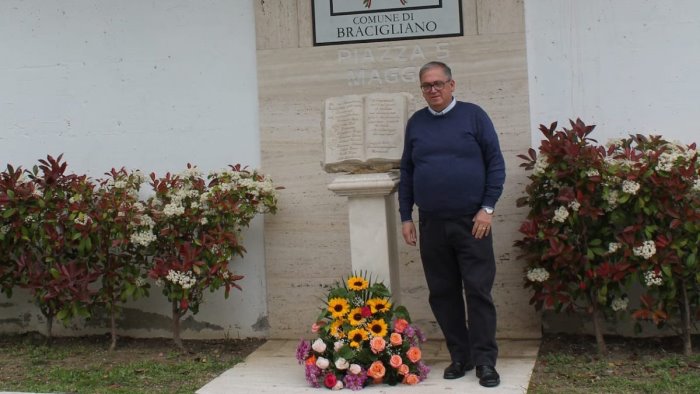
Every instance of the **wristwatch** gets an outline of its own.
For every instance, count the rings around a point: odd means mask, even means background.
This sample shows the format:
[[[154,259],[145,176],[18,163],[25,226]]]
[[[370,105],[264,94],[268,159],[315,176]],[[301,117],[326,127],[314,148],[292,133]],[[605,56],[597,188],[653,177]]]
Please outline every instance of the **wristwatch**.
[[[492,215],[494,212],[494,208],[485,206],[481,208],[485,211],[484,212],[490,215]]]

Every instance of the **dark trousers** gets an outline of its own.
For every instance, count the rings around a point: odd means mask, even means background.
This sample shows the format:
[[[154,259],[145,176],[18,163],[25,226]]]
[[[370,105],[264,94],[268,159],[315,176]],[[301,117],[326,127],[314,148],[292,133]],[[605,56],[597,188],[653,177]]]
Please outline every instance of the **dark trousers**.
[[[498,353],[498,349],[495,338],[496,326],[496,311],[491,295],[496,270],[492,235],[477,240],[471,233],[473,222],[471,216],[449,219],[421,217],[419,222],[421,258],[429,290],[429,304],[445,337],[447,346],[453,361],[467,362],[467,364],[495,366]],[[463,293],[467,300],[468,325],[466,316]]]

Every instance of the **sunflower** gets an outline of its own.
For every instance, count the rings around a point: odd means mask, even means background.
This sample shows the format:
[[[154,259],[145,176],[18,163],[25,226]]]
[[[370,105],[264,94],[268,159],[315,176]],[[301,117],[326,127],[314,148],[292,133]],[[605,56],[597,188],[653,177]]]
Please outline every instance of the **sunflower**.
[[[382,319],[377,319],[370,322],[368,326],[369,333],[374,337],[383,337],[387,335],[388,331],[388,326],[386,322]]]
[[[363,308],[360,307],[352,309],[348,315],[348,319],[351,325],[354,326],[358,326],[364,323],[365,319],[362,312],[362,309]]]
[[[337,297],[338,298],[333,298],[328,301],[328,311],[331,312],[333,318],[338,319],[343,317],[349,312],[350,306],[348,302],[345,298],[341,298]]]
[[[329,328],[329,334],[337,339],[341,339],[345,337],[345,333],[343,331],[343,320],[334,320],[331,324]]]
[[[364,290],[368,288],[369,283],[367,280],[360,276],[353,276],[347,279],[347,285],[350,290],[359,291]]]
[[[372,313],[378,313],[387,312],[391,307],[391,302],[386,298],[372,298],[367,301],[367,305],[371,308]]]
[[[369,335],[367,331],[361,328],[357,328],[350,331],[348,335],[348,339],[350,340],[350,346],[355,348],[359,348],[362,344],[362,343],[368,339]]]

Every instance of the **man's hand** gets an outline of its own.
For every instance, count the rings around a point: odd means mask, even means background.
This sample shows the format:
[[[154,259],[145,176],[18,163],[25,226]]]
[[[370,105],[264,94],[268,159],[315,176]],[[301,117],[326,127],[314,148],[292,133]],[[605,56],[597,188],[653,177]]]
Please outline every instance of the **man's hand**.
[[[480,239],[486,236],[490,233],[493,215],[488,214],[481,208],[473,219],[474,223],[472,230],[472,234],[476,239]]]
[[[415,246],[417,241],[415,224],[411,221],[407,221],[402,223],[402,234],[405,241],[408,245]]]

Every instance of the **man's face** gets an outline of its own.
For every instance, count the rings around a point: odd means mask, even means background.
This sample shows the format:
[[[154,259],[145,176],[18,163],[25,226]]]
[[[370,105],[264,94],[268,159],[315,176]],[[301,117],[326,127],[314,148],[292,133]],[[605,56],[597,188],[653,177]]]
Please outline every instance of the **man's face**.
[[[438,67],[434,67],[425,71],[421,77],[421,86],[433,85],[441,82],[444,83],[444,87],[440,90],[433,86],[428,91],[422,90],[423,96],[429,106],[435,111],[439,112],[446,108],[451,102],[455,86],[454,80],[449,80],[442,69]]]

